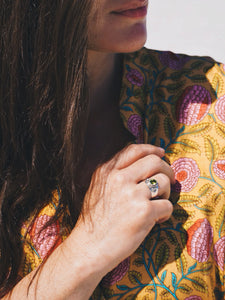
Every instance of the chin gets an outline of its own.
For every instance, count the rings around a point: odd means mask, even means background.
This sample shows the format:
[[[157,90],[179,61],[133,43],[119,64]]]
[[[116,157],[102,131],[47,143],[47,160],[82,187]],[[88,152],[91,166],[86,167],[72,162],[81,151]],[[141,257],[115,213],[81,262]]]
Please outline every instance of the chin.
[[[145,44],[147,37],[147,32],[145,24],[141,23],[138,23],[131,26],[128,28],[124,28],[124,30],[120,30],[113,32],[115,33],[109,32],[108,32],[104,35],[95,39],[95,43],[90,43],[89,46],[89,50],[94,50],[99,52],[118,53],[129,53],[134,52],[141,49]]]
[[[147,33],[146,26],[143,26],[143,24],[137,24],[137,25],[132,27],[126,35],[126,37],[117,44],[119,46],[117,46],[120,53],[127,53],[134,52],[140,49],[145,45],[147,38]]]
[[[145,45],[147,37],[147,32],[146,28],[147,27],[142,24],[136,24],[136,25],[132,27],[123,34],[117,36],[116,40],[111,46],[111,48],[113,52],[122,53],[127,53],[134,52],[140,49]]]
[[[129,53],[134,52],[139,50],[144,46],[146,42],[146,37],[145,39],[139,40],[134,40],[132,41],[128,44],[122,45],[119,47],[118,47],[117,51],[114,52],[123,53]]]

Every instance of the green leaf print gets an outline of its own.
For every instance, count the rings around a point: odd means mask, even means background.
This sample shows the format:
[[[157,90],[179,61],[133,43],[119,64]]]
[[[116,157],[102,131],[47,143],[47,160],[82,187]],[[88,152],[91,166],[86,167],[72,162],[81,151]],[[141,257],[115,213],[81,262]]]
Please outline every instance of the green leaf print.
[[[225,233],[225,207],[223,207],[219,214],[217,219],[216,220],[216,231],[221,233],[220,234],[220,235]]]
[[[172,94],[176,92],[184,86],[185,82],[186,81],[178,81],[178,82],[171,84],[170,84],[166,87],[168,91],[168,92]]]
[[[203,274],[209,274],[211,271],[213,266],[211,262],[206,262],[204,263],[203,264],[203,268],[201,270]]]
[[[192,81],[198,83],[196,82],[201,82],[199,83],[203,82],[207,81],[207,80],[206,76],[202,75],[195,75],[193,76],[188,77],[192,80]]]
[[[176,209],[173,211],[173,215],[175,219],[179,221],[183,221],[187,220],[188,216],[187,212],[183,209]]]
[[[179,284],[179,288],[178,286],[179,291],[185,294],[190,294],[191,293],[193,289],[186,284],[181,284],[180,286]]]
[[[171,140],[175,135],[176,134],[175,127],[175,126],[171,118],[167,117],[166,117],[164,121],[164,128],[166,136]]]
[[[175,249],[174,254],[176,262],[176,265],[179,272],[181,273],[185,271],[187,267],[187,263],[185,255],[182,252],[182,250],[179,244],[178,244],[176,248]]]
[[[164,242],[157,251],[156,254],[155,262],[157,267],[162,267],[166,264],[169,257],[169,250],[170,252],[168,245]]]
[[[220,124],[216,124],[215,127],[217,132],[221,137],[225,139],[225,126],[224,126]]]
[[[158,104],[158,110],[161,114],[166,115],[168,115],[168,110],[165,104],[161,102]]]
[[[176,245],[177,245],[178,242],[177,239],[176,235],[171,231],[166,231],[166,234],[168,239],[171,244]]]
[[[133,262],[133,266],[134,265],[138,267],[141,267],[144,263],[142,257],[140,257],[136,258]]]
[[[124,299],[127,300],[134,300],[136,295],[134,294],[132,294],[128,296]]]
[[[194,135],[202,134],[204,131],[204,133],[208,132],[211,126],[211,124],[209,123],[202,123],[198,124],[191,126],[192,127],[188,129],[188,133]]]
[[[140,64],[145,66],[151,63],[151,59],[149,55],[144,54],[144,56],[143,54],[140,58]]]
[[[209,292],[208,291],[208,287],[205,281],[201,278],[197,276],[193,278],[192,279],[192,284],[194,288],[198,291],[205,293]]]
[[[199,197],[205,197],[210,195],[213,189],[213,185],[212,185],[208,183],[209,184],[204,184],[199,190]]]
[[[142,279],[142,277],[141,273],[134,270],[128,272],[128,277],[130,281],[133,285],[136,285],[140,283]]]
[[[109,288],[104,287],[104,294],[106,298],[111,298],[114,294],[114,290]]]
[[[199,153],[200,155],[201,151],[200,153],[200,148],[198,143],[189,139],[183,139],[179,141],[179,143],[181,147],[185,152],[190,153]]]
[[[176,81],[180,80],[181,76],[182,78],[183,73],[181,72],[176,72],[172,73],[170,78],[174,81]]]
[[[159,118],[157,114],[151,114],[150,117],[148,125],[150,135],[153,135],[157,130],[159,126]]]
[[[199,69],[205,64],[201,61],[196,61],[192,63],[191,66],[192,69]]]
[[[157,87],[155,90],[154,96],[155,95],[157,101],[164,100],[165,98],[165,94],[163,90],[161,88]]]

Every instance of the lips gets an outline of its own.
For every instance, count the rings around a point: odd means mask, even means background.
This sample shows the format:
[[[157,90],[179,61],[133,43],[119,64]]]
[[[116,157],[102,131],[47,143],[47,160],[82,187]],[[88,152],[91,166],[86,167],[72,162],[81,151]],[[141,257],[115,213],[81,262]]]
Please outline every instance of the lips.
[[[141,18],[146,16],[147,14],[147,9],[148,1],[144,0],[144,1],[133,2],[128,4],[121,8],[112,12],[114,14],[123,16],[133,18]]]

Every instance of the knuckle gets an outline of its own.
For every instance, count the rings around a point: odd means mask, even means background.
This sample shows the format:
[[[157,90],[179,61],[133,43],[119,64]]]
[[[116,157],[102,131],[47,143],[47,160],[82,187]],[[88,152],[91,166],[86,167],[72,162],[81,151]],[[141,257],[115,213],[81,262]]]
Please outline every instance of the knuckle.
[[[152,154],[151,157],[152,163],[160,167],[163,163],[162,159],[158,156],[154,154]]]
[[[128,146],[128,150],[130,155],[135,156],[139,154],[140,152],[140,145],[134,144],[132,144]]]
[[[126,176],[125,176],[124,172],[120,171],[118,172],[113,172],[112,176],[111,177],[111,181],[113,181],[113,183],[117,185],[121,185],[124,184],[125,180],[126,180]]]

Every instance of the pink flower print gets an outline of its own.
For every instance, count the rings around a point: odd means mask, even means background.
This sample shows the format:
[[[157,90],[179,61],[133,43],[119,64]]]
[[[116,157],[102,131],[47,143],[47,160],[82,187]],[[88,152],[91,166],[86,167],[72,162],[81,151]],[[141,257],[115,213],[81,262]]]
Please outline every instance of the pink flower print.
[[[190,59],[188,56],[180,54],[176,54],[169,51],[165,51],[160,54],[159,58],[162,64],[169,67],[170,68],[174,70],[178,70],[182,68],[185,64],[186,62],[190,60]]]
[[[221,122],[225,123],[225,95],[222,96],[218,99],[217,100],[215,107],[215,113],[218,118]]]
[[[206,116],[209,111],[211,104],[211,97],[209,91],[207,90],[202,86],[198,85],[193,85],[195,86],[190,86],[185,89],[178,101],[176,109],[176,113],[178,122],[188,125],[192,125],[197,124]]]
[[[137,139],[138,143],[143,143],[143,127],[142,120],[140,116],[136,114],[129,116],[129,118],[127,124],[129,130]]]
[[[190,296],[184,299],[185,300],[201,300],[203,299],[199,296],[193,295],[194,296]]]
[[[61,239],[59,239],[59,226],[58,222],[54,223],[51,225],[42,230],[43,226],[49,221],[51,217],[47,215],[42,215],[38,217],[37,218],[30,232],[34,246],[41,258],[43,259],[48,255],[49,255],[51,251],[56,247],[54,246],[58,246],[61,241]]]
[[[135,69],[130,69],[130,70],[127,74],[126,76],[127,80],[133,84],[133,85],[142,86],[144,82],[144,78],[143,77],[139,71]]]
[[[188,192],[192,190],[195,186],[197,183],[198,179],[200,175],[200,171],[197,164],[194,159],[184,157],[180,158],[174,162],[171,166],[173,169],[175,174],[175,178],[177,182],[172,189],[176,192]]]
[[[187,231],[188,237],[187,244],[187,248],[188,254],[199,262],[205,262],[208,260],[210,253],[210,249],[212,244],[213,236],[213,229],[209,222],[206,218],[202,219],[198,219]]]
[[[122,279],[125,275],[127,272],[129,268],[130,262],[130,258],[128,258],[123,261],[115,268],[110,272],[103,278],[102,283],[105,286],[111,286]]]
[[[221,238],[216,242],[216,244],[214,246],[214,252],[213,252],[215,260],[217,264],[223,272],[224,270],[225,254],[225,236]]]
[[[213,169],[215,173],[219,178],[224,179],[225,179],[225,160],[218,160],[216,161],[215,161],[213,165]]]

